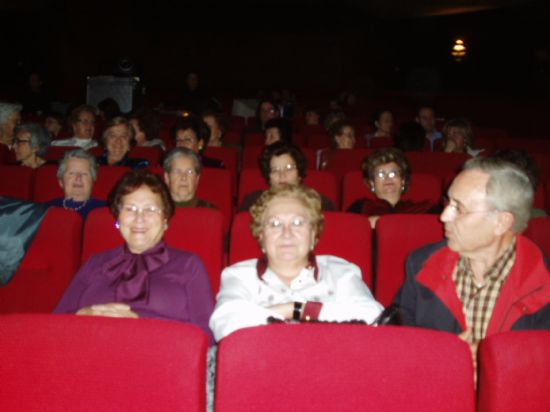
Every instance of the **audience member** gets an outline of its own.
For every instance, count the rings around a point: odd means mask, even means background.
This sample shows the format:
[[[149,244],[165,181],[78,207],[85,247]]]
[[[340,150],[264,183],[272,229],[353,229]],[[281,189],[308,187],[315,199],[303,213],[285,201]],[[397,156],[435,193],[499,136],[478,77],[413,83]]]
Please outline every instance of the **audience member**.
[[[286,119],[280,118],[275,118],[277,119],[272,119],[266,122],[264,131],[265,141],[265,147],[279,141],[290,143],[292,142],[292,133],[290,125]]]
[[[302,184],[307,172],[307,160],[299,148],[289,143],[279,141],[265,147],[258,160],[259,167],[263,177],[270,187],[278,187]],[[264,190],[259,190],[245,195],[238,211],[248,211],[262,194]],[[336,210],[333,204],[327,197],[321,197],[323,211],[329,211]]]
[[[117,221],[116,225],[126,245],[92,256],[79,270],[55,310],[56,313],[73,313],[84,315],[138,318],[155,318],[194,323],[210,336],[208,320],[212,312],[213,300],[211,289],[205,268],[199,257],[191,253],[172,248],[163,242],[163,235],[174,212],[174,207],[167,188],[158,176],[149,171],[143,169],[129,172],[119,180],[109,196],[109,208]]]
[[[409,164],[402,151],[395,148],[381,148],[362,162],[361,169],[365,183],[374,195],[374,199],[363,198],[356,201],[346,210],[349,212],[358,213],[367,215],[373,228],[381,215],[399,213],[432,213],[437,211],[437,207],[428,201],[416,202],[401,199],[402,194],[407,191],[410,182],[411,170]]]
[[[51,112],[46,114],[44,122],[44,126],[50,135],[52,139],[56,139],[63,128],[65,120],[63,115],[55,112]]]
[[[202,119],[208,127],[210,131],[210,137],[208,142],[208,146],[213,147],[220,147],[225,146],[223,141],[223,137],[228,128],[226,119],[224,115],[218,112],[207,110],[202,115]]]
[[[122,116],[122,111],[121,113],[120,107],[118,103],[115,99],[111,98],[106,98],[102,100],[97,104],[99,114],[98,112],[99,118],[100,116],[104,123],[108,123],[112,119],[116,117]]]
[[[300,185],[289,185],[273,188],[263,193],[251,210],[253,221],[250,227],[263,253],[262,257],[241,262],[224,269],[221,278],[221,286],[215,310],[210,320],[210,326],[217,341],[237,330],[247,327],[268,324],[268,317],[286,321],[338,321],[361,320],[371,323],[382,311],[382,306],[376,301],[363,281],[360,270],[356,265],[335,256],[315,256],[313,251],[323,230],[323,219],[320,196],[313,190]]]
[[[22,166],[26,166],[35,169],[46,163],[45,157],[51,140],[50,136],[46,130],[40,125],[33,123],[23,123],[15,126],[15,138],[13,141],[13,149],[15,153],[15,158]]]
[[[51,97],[44,86],[43,80],[41,74],[37,72],[33,72],[29,74],[27,87],[22,96],[22,112],[25,114],[42,115],[50,110]]]
[[[173,149],[166,157],[163,164],[164,172],[164,178],[176,207],[199,207],[216,208],[213,204],[199,198],[195,195],[198,188],[201,172],[201,167],[200,160],[197,154],[190,149],[181,147]]]
[[[372,139],[380,137],[392,137],[393,135],[394,120],[393,115],[391,111],[387,109],[378,109],[374,114],[371,121],[371,125],[374,127],[375,131],[366,135],[368,145],[370,146],[370,143]]]
[[[348,120],[339,120],[332,124],[328,131],[331,147],[330,149],[321,151],[320,164],[320,170],[326,169],[332,157],[336,150],[345,149],[354,149],[356,142],[355,131],[353,126]]]
[[[14,130],[16,125],[20,123],[21,119],[21,113],[22,107],[20,104],[4,102],[0,102],[0,144],[3,144],[9,147],[12,145],[14,137]]]
[[[105,149],[104,153],[97,159],[98,165],[119,166],[124,166],[136,169],[147,167],[149,164],[147,160],[136,158],[130,158],[128,155],[135,142],[134,138],[133,129],[127,119],[123,117],[115,117],[108,121],[105,125],[102,137],[102,142]]]
[[[131,126],[134,132],[135,146],[150,147],[158,146],[163,150],[165,150],[165,145],[163,141],[157,137],[159,132],[160,122],[157,115],[150,111],[141,111],[130,115],[128,118]]]
[[[472,148],[474,136],[470,123],[465,118],[456,118],[449,121],[444,125],[443,132],[444,140],[443,151],[449,153],[466,153],[473,157],[477,156],[483,149],[476,150]]]
[[[82,149],[76,149],[66,152],[58,167],[57,174],[58,183],[63,191],[63,197],[54,199],[46,203],[50,206],[62,207],[65,209],[72,210],[80,214],[83,221],[91,211],[96,208],[105,206],[105,202],[91,197],[94,184],[97,178],[97,166],[95,158],[89,153]]]
[[[192,115],[188,115],[180,119],[175,125],[172,130],[172,136],[175,146],[188,148],[197,154],[201,160],[202,167],[223,168],[224,166],[220,160],[207,157],[202,154],[208,145],[210,134],[210,130],[206,124],[200,119]]]
[[[270,120],[275,119],[280,117],[280,112],[279,108],[275,102],[269,99],[262,99],[258,104],[256,110],[256,124],[255,131],[264,132],[266,123]]]
[[[416,118],[416,122],[421,125],[425,133],[425,138],[429,142],[429,146],[432,151],[434,150],[434,142],[443,138],[442,132],[437,131],[435,120],[436,122],[435,113],[433,107],[426,105],[419,107]]]
[[[86,105],[82,105],[77,107],[71,112],[69,120],[73,133],[73,137],[66,139],[52,141],[52,146],[74,146],[79,147],[85,150],[98,146],[97,142],[93,138],[95,130],[95,110],[92,106]]]
[[[470,344],[475,365],[477,346],[481,340],[494,334],[511,330],[536,329],[550,329],[550,263],[537,246],[520,234],[527,227],[533,200],[533,187],[527,175],[517,166],[498,158],[474,158],[466,163],[462,172],[455,178],[448,191],[448,203],[441,216],[445,229],[446,240],[417,250],[408,258],[406,266],[406,279],[395,300],[400,307],[402,319],[405,325],[434,329],[454,333]]]

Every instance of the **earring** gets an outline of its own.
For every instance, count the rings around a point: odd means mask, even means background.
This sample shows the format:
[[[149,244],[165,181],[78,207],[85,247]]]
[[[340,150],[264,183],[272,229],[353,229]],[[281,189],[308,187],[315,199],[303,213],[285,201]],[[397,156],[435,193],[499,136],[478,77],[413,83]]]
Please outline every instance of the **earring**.
[[[404,184],[401,188],[401,192],[404,192],[405,191],[405,187]]]
[[[120,228],[120,226],[119,221],[116,221],[115,223],[115,227],[118,231]]]
[[[375,188],[373,187],[371,187],[370,190],[373,194],[375,192]]]
[[[166,222],[164,222],[164,227],[163,225],[165,231],[166,230],[168,229],[168,223]]]

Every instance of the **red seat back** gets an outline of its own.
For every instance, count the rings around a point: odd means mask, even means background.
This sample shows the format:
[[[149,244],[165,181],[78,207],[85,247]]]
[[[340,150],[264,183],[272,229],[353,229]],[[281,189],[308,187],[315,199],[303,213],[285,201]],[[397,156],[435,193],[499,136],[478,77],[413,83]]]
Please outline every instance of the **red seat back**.
[[[238,162],[238,153],[236,148],[232,147],[207,147],[204,153],[206,157],[217,159],[222,161],[225,167],[230,173],[232,189],[232,193],[236,194],[237,190]]]
[[[479,350],[479,365],[480,369],[478,407],[478,412],[515,411],[540,411],[547,410],[550,404],[550,393],[549,389],[550,375],[550,331],[517,331],[498,334],[488,337],[481,342]]]
[[[416,328],[381,327],[376,328],[360,325],[316,324],[286,325],[282,324],[240,329],[220,341],[218,353],[215,410],[220,412],[241,410],[244,404],[247,410],[264,411],[439,411],[473,412],[475,408],[475,396],[471,355],[467,345],[451,334]]]
[[[80,260],[82,225],[80,214],[60,208],[50,208],[46,214],[28,250],[17,271],[10,282],[0,289],[0,313],[27,312],[51,312],[56,306],[79,266]]]
[[[353,214],[338,212],[324,212],[325,220],[325,227],[314,252],[319,255],[335,255],[358,265],[362,272],[363,281],[372,288],[372,261],[371,257],[372,251],[372,233],[370,223],[366,217]],[[230,239],[229,264],[261,256],[261,251],[250,231],[251,214],[247,212],[241,212],[234,216]]]
[[[34,184],[35,174],[35,170],[29,167],[24,166],[0,164],[0,196],[4,196],[22,200],[32,200],[32,189]]]
[[[232,200],[232,186],[231,181],[232,177],[230,171],[226,169],[208,168],[203,168],[201,174],[199,186],[197,189],[197,196],[202,199],[210,202],[213,204],[222,212],[224,220],[224,232],[228,233],[233,213]]]
[[[63,192],[59,184],[56,176],[58,167],[54,165],[45,165],[37,169],[35,181],[33,189],[33,200],[36,202],[45,202],[56,198],[63,197]]]
[[[177,208],[174,216],[169,222],[169,227],[165,233],[164,238],[167,244],[175,248],[195,253],[201,258],[207,271],[214,294],[218,292],[220,275],[223,265],[223,216],[219,210],[204,208]],[[96,209],[89,214],[85,223],[83,241],[82,264],[92,255],[124,244],[123,240],[115,226],[115,220],[111,215],[107,207]]]
[[[72,146],[49,146],[45,157],[46,160],[51,161],[57,162],[62,159],[67,151],[78,149],[78,147]]]
[[[329,161],[325,170],[333,173],[340,181],[348,172],[360,170],[361,164],[364,158],[373,153],[373,151],[369,149],[343,149],[334,151]]]
[[[128,154],[128,157],[133,158],[143,159],[147,160],[150,166],[153,167],[159,165],[163,156],[163,152],[162,148],[158,146],[150,147],[138,146],[134,146]]]
[[[523,235],[528,238],[538,245],[541,250],[546,257],[550,257],[550,217],[530,218],[528,226]]]
[[[101,200],[107,200],[108,195],[117,182],[124,174],[131,169],[127,167],[113,166],[99,166],[97,172],[97,179],[93,186],[92,193],[92,197]]]
[[[194,325],[150,319],[119,319],[103,317],[64,315],[11,315],[0,317],[0,346],[2,390],[2,409],[8,411],[71,410],[120,411],[136,410],[175,411],[205,411],[205,369],[208,340],[206,334]]]
[[[405,265],[406,259],[411,252],[420,247],[443,239],[443,228],[438,215],[408,214],[400,215],[384,215],[377,221],[375,233],[377,244],[377,256],[376,279],[375,297],[383,306],[388,306],[405,279]]]
[[[412,173],[408,191],[402,195],[402,199],[416,201],[430,201],[435,205],[440,203],[442,194],[441,188],[442,184],[441,180],[434,175],[423,173]],[[343,210],[346,210],[355,201],[362,198],[372,199],[376,198],[364,181],[361,171],[353,171],[346,174],[343,181]]]
[[[411,166],[411,170],[415,173],[423,172],[424,173],[429,173],[443,178],[456,175],[460,170],[461,166],[471,157],[469,155],[462,153],[427,152],[407,152],[405,155]]]

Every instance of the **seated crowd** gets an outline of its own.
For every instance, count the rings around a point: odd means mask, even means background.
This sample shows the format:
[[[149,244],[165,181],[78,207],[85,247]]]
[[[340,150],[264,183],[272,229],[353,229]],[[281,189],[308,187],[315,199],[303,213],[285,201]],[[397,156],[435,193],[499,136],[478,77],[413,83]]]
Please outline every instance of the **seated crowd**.
[[[386,108],[375,113],[369,133],[359,134],[350,119],[338,118],[327,130],[331,146],[317,152],[318,164],[308,169],[307,158],[276,103],[268,99],[259,102],[256,123],[247,131],[264,136],[258,164],[266,188],[247,194],[234,209],[251,214],[250,229],[262,252],[260,257],[230,265],[222,271],[220,292],[214,299],[203,262],[195,254],[170,247],[163,238],[176,208],[217,207],[196,194],[205,168],[225,168],[224,161],[206,156],[206,147],[232,147],[224,141],[227,124],[219,113],[206,110],[199,117],[185,112],[172,122],[170,140],[160,139],[151,119],[142,113],[105,118],[101,132],[101,152],[89,152],[98,145],[95,108],[79,105],[70,115],[71,137],[59,139],[59,133],[33,123],[20,123],[20,106],[0,103],[0,143],[13,149],[17,163],[36,169],[47,163],[47,146],[70,146],[59,162],[56,178],[64,196],[50,200],[47,205],[71,209],[84,218],[94,209],[108,205],[125,245],[90,257],[78,270],[54,312],[93,316],[167,319],[197,324],[209,337],[212,345],[241,328],[277,322],[357,322],[375,326],[387,322],[449,332],[468,343],[476,366],[478,344],[486,337],[509,330],[550,329],[550,262],[534,243],[521,234],[531,216],[538,179],[532,159],[507,152],[486,153],[474,148],[472,127],[466,119],[453,119],[439,132],[435,126],[435,112],[431,106],[419,107],[413,127],[399,128],[394,136],[394,114]],[[303,184],[309,170],[326,169],[338,151],[353,149],[356,145],[368,151],[360,168],[367,195],[352,202],[346,211],[367,216],[374,230],[379,217],[389,214],[439,214],[444,226],[446,240],[417,249],[406,261],[406,277],[394,299],[390,320],[363,280],[360,267],[337,256],[314,254],[324,226],[324,212],[338,209],[331,200]],[[423,150],[466,154],[471,157],[449,183],[445,202],[415,201],[402,197],[410,188],[413,171],[404,151],[394,147],[371,148],[384,138],[401,142],[410,130],[417,135],[420,127]],[[124,166],[129,169],[114,185],[106,203],[92,197],[100,166]],[[131,157],[129,152],[137,145],[165,150],[161,172],[144,159]],[[316,109],[308,110],[309,126],[322,124]],[[245,130],[239,145],[247,146]]]

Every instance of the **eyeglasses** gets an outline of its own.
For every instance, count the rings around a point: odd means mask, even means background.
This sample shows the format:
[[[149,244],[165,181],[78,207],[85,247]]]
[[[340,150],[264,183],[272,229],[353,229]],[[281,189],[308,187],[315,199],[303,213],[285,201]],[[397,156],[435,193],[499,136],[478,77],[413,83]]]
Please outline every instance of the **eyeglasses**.
[[[17,138],[13,140],[13,144],[16,145],[20,145],[25,144],[30,142],[30,140],[25,140],[17,139]]]
[[[151,218],[159,215],[163,212],[162,208],[156,207],[158,206],[153,206],[139,207],[135,205],[123,205],[120,210],[120,212],[129,215],[136,217],[140,214],[144,214],[142,215],[146,218]]]
[[[264,226],[270,233],[278,234],[282,233],[284,227],[288,228],[293,232],[299,232],[304,230],[309,227],[309,221],[302,217],[293,217],[293,218],[286,222],[278,218],[272,218],[267,221]]]
[[[400,172],[395,170],[385,171],[381,170],[375,173],[375,179],[383,180],[388,179],[392,179],[400,177]]]
[[[491,213],[495,211],[494,209],[490,209],[470,211],[465,210],[462,206],[454,203],[451,203],[447,198],[445,201],[444,207],[444,211],[445,211],[449,210],[451,213],[457,217],[461,217],[466,216],[471,214],[484,213]]]
[[[70,172],[66,172],[66,175],[71,178],[75,178],[79,177],[84,178],[91,176],[89,172],[80,172],[68,171]]]
[[[196,144],[197,142],[197,140],[191,137],[187,137],[187,138],[176,139],[176,145],[181,144]]]
[[[287,164],[283,166],[276,168],[271,168],[270,170],[270,174],[275,174],[282,173],[284,174],[297,169],[297,166],[294,164]]]
[[[170,172],[170,174],[176,177],[184,176],[188,177],[192,177],[196,175],[198,175],[198,173],[196,170],[192,169],[181,170],[179,169],[175,169]]]

